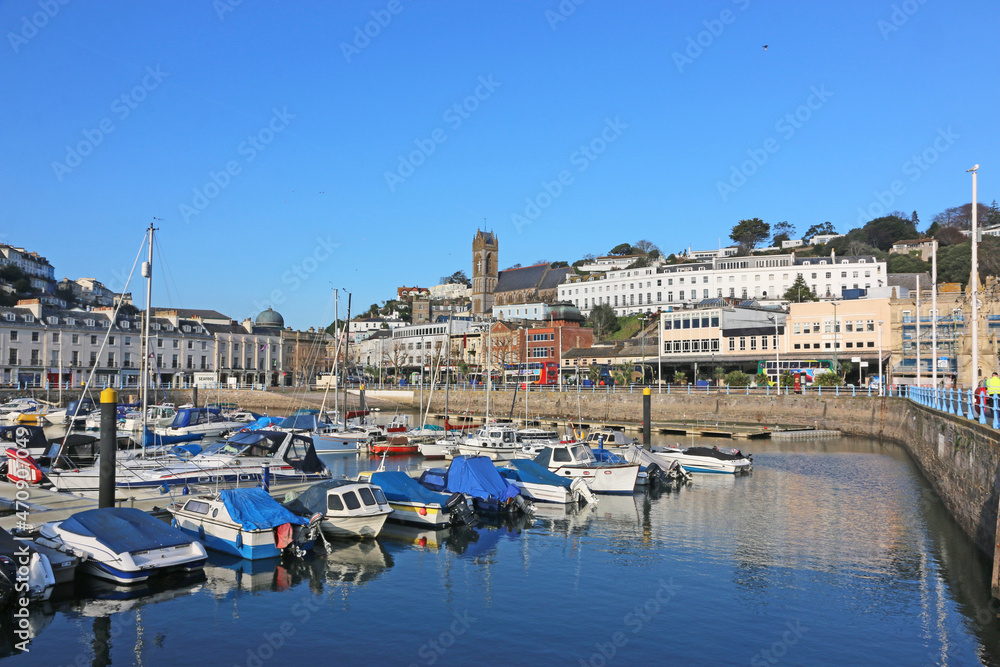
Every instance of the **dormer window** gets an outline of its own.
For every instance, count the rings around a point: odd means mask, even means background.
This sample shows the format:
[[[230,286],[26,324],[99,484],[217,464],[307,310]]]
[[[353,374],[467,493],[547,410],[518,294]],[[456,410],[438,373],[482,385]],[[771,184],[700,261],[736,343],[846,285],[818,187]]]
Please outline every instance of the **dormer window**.
[[[128,321],[121,321],[119,324],[120,328],[125,329],[131,328],[130,327],[130,322]]]
[[[58,323],[58,317],[52,316],[51,316],[47,318],[48,324],[53,325],[57,325]]]
[[[151,326],[152,330],[159,331],[161,327],[162,326],[158,323],[152,323]]]
[[[69,326],[74,326],[75,324],[75,319],[73,318],[67,318],[66,320],[66,324]]]
[[[820,265],[825,265],[827,263],[826,260],[822,260],[818,263],[820,263]]]
[[[189,332],[191,331],[191,327],[188,325],[184,325],[183,327],[183,331],[185,332]]]
[[[25,314],[24,319],[26,323],[31,323],[35,321],[35,320],[34,316],[30,315],[26,315]]]
[[[5,319],[10,322],[16,321],[16,316],[12,313],[5,313]]]
[[[810,262],[808,261],[804,261],[803,264],[803,266],[809,266],[810,264]]]
[[[173,331],[173,326],[169,324],[168,324],[166,325],[165,326],[165,330],[168,331]]]
[[[866,263],[866,259],[861,259],[860,258],[859,263]]]
[[[840,261],[842,262],[840,263],[844,264],[848,264],[849,262],[849,261],[845,259]]]
[[[86,319],[84,322],[85,326],[91,327],[95,326],[95,321],[92,319]]]

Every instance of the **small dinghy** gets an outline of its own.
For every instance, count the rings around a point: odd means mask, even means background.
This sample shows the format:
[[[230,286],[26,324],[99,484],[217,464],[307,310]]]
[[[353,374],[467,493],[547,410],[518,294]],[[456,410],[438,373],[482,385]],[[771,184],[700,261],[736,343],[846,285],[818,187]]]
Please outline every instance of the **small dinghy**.
[[[383,471],[371,473],[362,473],[361,479],[369,481],[382,489],[393,511],[388,520],[436,529],[468,523],[473,515],[462,493],[445,494],[433,491],[423,486],[404,472],[400,471]]]
[[[183,532],[137,509],[112,507],[95,509],[79,512],[64,520],[43,524],[37,543],[62,551],[69,550],[85,559],[80,570],[94,576],[123,584],[131,584],[145,581],[151,577],[178,571],[189,572],[200,570],[204,567],[207,557],[204,547]]]
[[[286,553],[301,555],[312,548],[316,537],[321,516],[317,514],[310,518],[298,516],[279,503],[258,486],[225,490],[216,494],[194,497],[168,507],[174,518],[173,525],[188,534],[196,537],[209,549],[248,559],[274,558]]]

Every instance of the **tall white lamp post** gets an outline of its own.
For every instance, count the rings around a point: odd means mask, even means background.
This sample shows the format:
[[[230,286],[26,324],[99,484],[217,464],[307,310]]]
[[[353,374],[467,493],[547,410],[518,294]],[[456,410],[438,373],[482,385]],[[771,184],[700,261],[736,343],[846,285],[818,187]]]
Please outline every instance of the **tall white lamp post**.
[[[974,390],[978,385],[979,372],[978,359],[978,268],[977,248],[978,240],[977,215],[977,172],[979,165],[977,164],[966,172],[972,172],[972,199],[971,222],[971,280],[972,286],[971,321],[971,330],[972,346],[971,355],[972,369],[971,386]]]

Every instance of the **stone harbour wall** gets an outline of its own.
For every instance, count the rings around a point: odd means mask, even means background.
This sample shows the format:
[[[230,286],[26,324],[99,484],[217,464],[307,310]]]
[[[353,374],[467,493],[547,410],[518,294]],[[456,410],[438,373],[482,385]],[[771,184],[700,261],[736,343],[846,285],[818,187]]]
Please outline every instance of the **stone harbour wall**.
[[[696,394],[654,392],[651,398],[652,422],[672,420],[726,422],[765,426],[809,426],[840,431],[845,434],[885,439],[901,445],[917,464],[960,526],[990,558],[994,555],[1000,487],[1000,439],[997,431],[966,419],[919,406],[908,399],[893,397],[792,395]],[[585,392],[531,392],[528,401],[530,416],[575,421],[581,413],[584,423],[642,421],[642,392]],[[483,414],[486,408],[484,392],[451,391],[448,399],[451,413]],[[491,415],[507,415],[510,411],[514,392],[498,390],[491,395]],[[434,392],[432,412],[444,410],[444,393]],[[524,415],[524,393],[519,391],[513,415]]]

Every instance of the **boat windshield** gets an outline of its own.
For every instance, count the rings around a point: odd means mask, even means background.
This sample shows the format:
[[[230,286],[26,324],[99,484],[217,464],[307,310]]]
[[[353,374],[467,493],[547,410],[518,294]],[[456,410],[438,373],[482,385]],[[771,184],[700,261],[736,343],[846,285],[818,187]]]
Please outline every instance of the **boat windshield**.
[[[583,445],[576,445],[571,448],[574,459],[578,462],[595,462],[596,460],[591,450],[587,447]]]
[[[235,445],[229,442],[219,442],[209,445],[207,445],[201,453],[201,456],[221,455],[228,456],[236,456],[250,448],[246,445]]]

